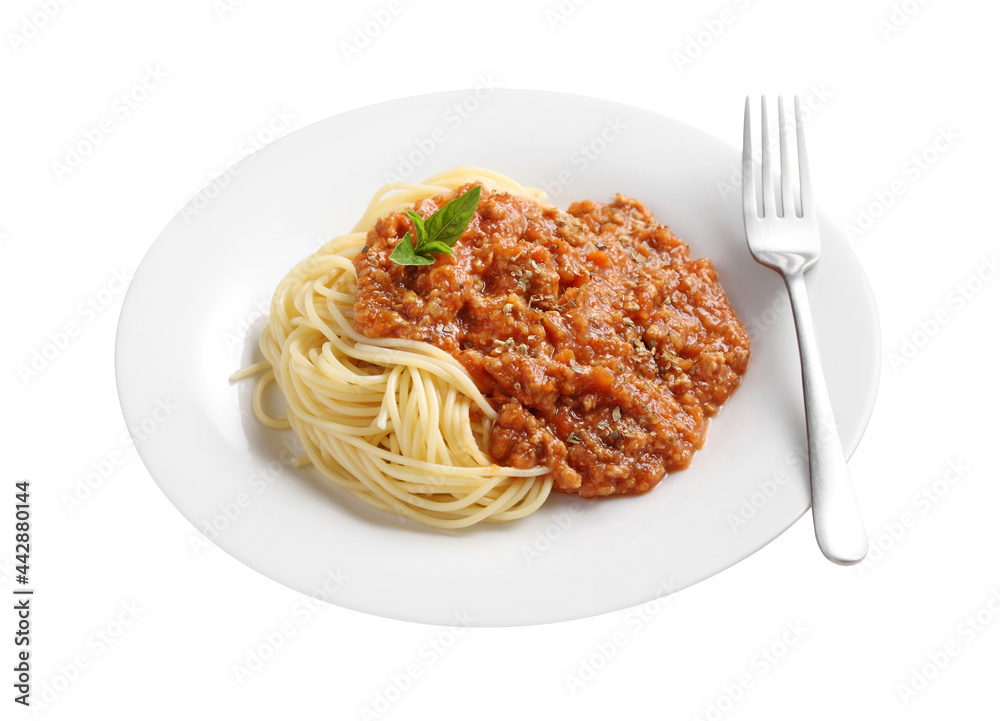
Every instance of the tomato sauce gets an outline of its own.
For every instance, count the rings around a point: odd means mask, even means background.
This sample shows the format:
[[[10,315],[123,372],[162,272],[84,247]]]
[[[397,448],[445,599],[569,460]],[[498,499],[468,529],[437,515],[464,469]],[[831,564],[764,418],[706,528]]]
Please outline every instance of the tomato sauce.
[[[452,255],[438,254],[432,266],[400,266],[388,259],[405,232],[416,233],[411,220],[402,212],[379,219],[354,263],[358,274],[354,323],[364,336],[415,339],[433,344],[458,359],[499,415],[489,432],[489,452],[496,463],[522,468],[542,465],[552,469],[555,490],[587,497],[642,493],[656,485],[665,473],[685,468],[705,440],[708,421],[739,385],[750,356],[748,335],[729,304],[710,259],[691,259],[688,248],[639,201],[619,194],[611,203],[576,202],[566,212],[525,198],[482,190],[479,206]],[[421,201],[414,209],[424,218],[472,186]]]

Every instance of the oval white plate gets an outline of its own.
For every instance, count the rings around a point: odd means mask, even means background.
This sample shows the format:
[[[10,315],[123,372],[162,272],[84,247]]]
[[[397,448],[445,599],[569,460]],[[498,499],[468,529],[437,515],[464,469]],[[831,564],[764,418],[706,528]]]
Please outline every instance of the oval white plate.
[[[165,494],[190,521],[231,555],[285,585],[351,609],[411,621],[492,626],[542,623],[585,617],[638,604],[705,579],[756,551],[787,529],[810,505],[803,455],[805,438],[799,367],[791,317],[779,275],[754,263],[746,248],[738,186],[739,150],[688,126],[633,107],[576,96],[527,91],[434,94],[376,105],[313,124],[271,144],[239,165],[224,188],[210,186],[170,223],[143,260],[129,288],[118,327],[116,366],[120,401],[144,463]],[[753,335],[752,361],[741,388],[712,423],[707,443],[688,470],[672,475],[646,496],[587,501],[554,495],[537,514],[518,522],[451,532],[436,531],[368,509],[323,482],[313,470],[289,467],[288,436],[259,428],[248,411],[252,382],[230,385],[227,376],[256,356],[256,339],[273,287],[289,268],[325,240],[349,229],[390,172],[415,181],[456,165],[484,166],[550,191],[550,199],[564,207],[576,199],[610,200],[617,191],[638,198],[692,248],[693,255],[712,257],[731,301]],[[846,453],[856,448],[873,406],[880,367],[877,310],[861,267],[834,225],[823,218],[823,258],[807,277],[824,364]],[[741,123],[741,103],[734,100],[733,123]]]

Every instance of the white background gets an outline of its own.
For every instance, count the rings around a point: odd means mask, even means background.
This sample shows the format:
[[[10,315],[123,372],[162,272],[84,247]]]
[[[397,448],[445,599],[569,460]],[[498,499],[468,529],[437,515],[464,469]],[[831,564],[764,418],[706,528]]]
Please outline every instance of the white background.
[[[168,3],[7,1],[2,12],[0,274],[4,305],[0,594],[13,590],[13,481],[32,481],[33,694],[50,718],[668,718],[1000,718],[994,687],[1000,667],[1000,583],[996,431],[996,229],[988,220],[998,198],[999,51],[995,36],[1000,7],[985,0],[809,3],[769,0],[691,4],[626,1],[473,3],[442,0],[343,3],[187,0]],[[488,74],[502,87],[572,92],[625,102],[686,122],[739,146],[745,95],[796,93],[815,104],[807,125],[818,202],[849,237],[873,287],[883,327],[883,366],[878,405],[850,466],[875,551],[866,567],[842,568],[826,562],[814,544],[810,514],[747,561],[660,603],[580,621],[529,628],[453,630],[382,619],[328,605],[303,616],[301,597],[214,549],[191,550],[192,526],[168,503],[126,441],[114,383],[113,350],[123,285],[159,232],[190,197],[237,159],[279,113],[293,116],[276,136],[344,111],[398,97],[471,87]],[[1,716],[30,714],[13,704],[13,612],[2,613]],[[75,334],[35,376],[23,369],[72,322]],[[241,676],[235,670],[271,639],[281,644],[257,672]],[[81,478],[104,468],[105,474],[85,502],[66,507]],[[74,168],[60,169],[70,148],[99,133],[97,147]],[[130,107],[118,101],[123,92],[143,96]]]

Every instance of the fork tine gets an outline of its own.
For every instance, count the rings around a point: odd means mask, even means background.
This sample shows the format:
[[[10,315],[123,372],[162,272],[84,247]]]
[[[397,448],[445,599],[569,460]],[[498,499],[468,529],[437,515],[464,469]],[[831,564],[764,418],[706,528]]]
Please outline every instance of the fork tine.
[[[801,115],[801,108],[799,98],[795,95],[795,113],[797,140],[797,150],[799,169],[799,181],[802,217],[810,217],[814,212],[812,189],[804,133],[804,127]]]
[[[796,216],[792,180],[789,173],[788,140],[788,132],[783,97],[779,95],[778,102],[779,124],[780,181],[782,217],[788,218]]]
[[[754,185],[754,172],[752,154],[751,122],[750,111],[750,97],[747,95],[745,103],[744,136],[743,141],[742,170],[743,211],[745,218],[758,218],[756,195]]]
[[[762,151],[762,177],[763,217],[767,218],[776,216],[775,205],[774,184],[771,166],[771,157],[766,97],[762,95],[761,100]]]

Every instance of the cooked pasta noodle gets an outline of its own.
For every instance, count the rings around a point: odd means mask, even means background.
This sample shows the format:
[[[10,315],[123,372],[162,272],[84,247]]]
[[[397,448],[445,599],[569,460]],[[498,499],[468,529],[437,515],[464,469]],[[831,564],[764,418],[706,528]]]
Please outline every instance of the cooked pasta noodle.
[[[259,339],[264,360],[235,374],[233,380],[258,375],[253,396],[253,411],[259,422],[276,429],[291,428],[303,442],[307,455],[298,463],[314,465],[323,476],[371,506],[441,528],[461,528],[483,521],[499,522],[521,518],[538,509],[549,494],[553,483],[548,468],[520,469],[495,465],[484,451],[490,424],[498,415],[478,389],[464,367],[448,353],[428,343],[403,339],[372,339],[357,333],[353,324],[357,278],[353,261],[364,245],[367,233],[378,218],[413,206],[418,201],[477,181],[494,190],[541,199],[542,192],[524,188],[503,175],[475,168],[457,168],[419,183],[393,182],[379,189],[353,231],[332,240],[289,272],[279,284],[272,299],[269,320]],[[273,381],[287,400],[286,415],[276,418],[265,409],[264,391]]]

